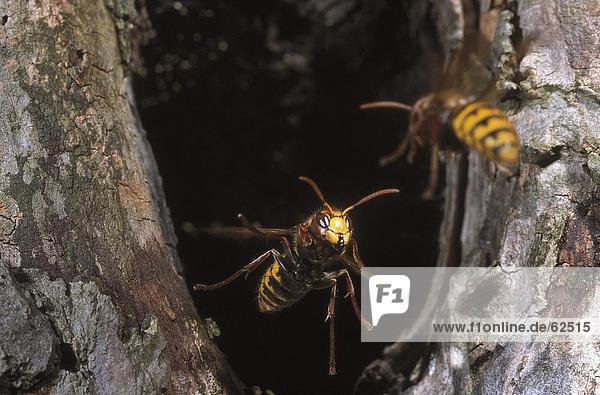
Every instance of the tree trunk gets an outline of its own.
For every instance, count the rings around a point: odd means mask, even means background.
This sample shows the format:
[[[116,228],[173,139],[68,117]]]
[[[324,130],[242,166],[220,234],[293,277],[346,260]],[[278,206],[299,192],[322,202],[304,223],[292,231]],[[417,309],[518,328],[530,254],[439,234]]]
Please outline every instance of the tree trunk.
[[[177,273],[176,242],[155,162],[137,115],[127,73],[135,53],[132,37],[141,18],[132,0],[78,1],[0,1],[0,130],[0,233],[0,392],[13,389],[63,393],[218,393],[239,393],[241,386],[212,342],[197,314],[182,277]]]
[[[600,2],[584,0],[518,0],[516,19],[505,13],[500,17],[494,47],[501,54],[512,47],[506,33],[521,29],[524,36],[535,36],[519,69],[529,77],[520,84],[522,92],[517,110],[508,110],[522,141],[520,175],[510,179],[495,172],[492,164],[476,154],[470,154],[461,241],[462,266],[600,266],[600,78]],[[428,358],[407,366],[407,361],[414,361],[411,345],[397,344],[387,347],[382,358],[367,368],[357,388],[394,393],[596,393],[599,382],[600,348],[596,343],[498,343],[463,344],[437,344]],[[589,306],[587,316],[598,316],[600,308],[591,300],[581,300],[582,306]],[[482,14],[487,11],[491,1],[480,1]],[[443,38],[450,38],[450,33],[441,29],[437,28]],[[446,217],[457,214],[451,210],[445,213]],[[441,243],[442,256],[448,247]]]

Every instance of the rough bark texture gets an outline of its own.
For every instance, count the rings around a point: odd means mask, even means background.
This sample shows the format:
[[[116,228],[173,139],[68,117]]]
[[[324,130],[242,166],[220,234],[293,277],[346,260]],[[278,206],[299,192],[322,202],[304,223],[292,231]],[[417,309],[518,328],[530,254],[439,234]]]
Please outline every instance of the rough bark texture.
[[[15,389],[62,393],[159,393],[237,393],[241,388],[217,348],[210,342],[176,267],[175,240],[154,160],[137,117],[126,71],[133,55],[131,35],[138,17],[133,0],[79,1],[0,1],[0,12],[0,260],[0,392]]]
[[[519,0],[516,19],[506,12],[501,15],[492,52],[503,61],[513,49],[508,35],[519,28],[524,35],[536,36],[520,66],[527,79],[521,83],[519,100],[508,102],[506,108],[517,129],[522,142],[521,169],[518,177],[508,178],[496,172],[491,164],[477,154],[470,154],[469,170],[461,237],[462,266],[600,266],[600,60],[600,6],[598,2],[582,0]],[[414,360],[401,343],[387,347],[382,359],[373,362],[359,382],[358,392],[375,388],[380,392],[401,393],[596,393],[599,382],[600,348],[596,343],[515,343],[485,344],[439,344],[427,359],[408,367],[403,361]],[[500,81],[506,93],[515,87],[510,70],[502,66]],[[581,300],[582,311],[587,311],[587,316],[597,316],[599,312],[597,300]],[[486,11],[491,1],[481,1],[482,12]],[[546,297],[542,289],[539,298]]]

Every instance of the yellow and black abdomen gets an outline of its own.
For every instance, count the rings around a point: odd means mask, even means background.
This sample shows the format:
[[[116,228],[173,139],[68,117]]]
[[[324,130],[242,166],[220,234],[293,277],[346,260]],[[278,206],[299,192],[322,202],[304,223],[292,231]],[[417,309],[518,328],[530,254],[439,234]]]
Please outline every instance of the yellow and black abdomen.
[[[259,311],[267,313],[279,311],[292,305],[308,293],[309,289],[304,283],[295,279],[276,258],[272,265],[266,270],[261,279],[258,290],[258,305]]]
[[[461,108],[451,120],[452,127],[457,138],[465,144],[479,152],[485,156],[490,160],[509,167],[513,167],[518,164],[519,156],[519,138],[511,122],[501,110],[483,102],[472,102]]]

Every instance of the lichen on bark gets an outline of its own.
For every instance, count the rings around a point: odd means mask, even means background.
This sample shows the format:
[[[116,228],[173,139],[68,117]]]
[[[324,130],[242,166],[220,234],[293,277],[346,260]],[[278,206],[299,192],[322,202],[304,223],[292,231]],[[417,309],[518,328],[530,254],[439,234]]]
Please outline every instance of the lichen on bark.
[[[133,0],[98,2],[56,0],[31,2],[7,1],[0,3],[0,15],[5,15],[0,30],[0,215],[0,270],[7,275],[0,286],[0,297],[11,314],[0,322],[0,389],[39,389],[61,393],[81,392],[128,393],[169,391],[210,393],[237,392],[241,386],[203,328],[184,283],[176,269],[175,239],[155,163],[138,119],[128,77],[133,55],[132,39],[137,15]],[[33,322],[24,335],[38,336],[43,351],[29,349],[28,336],[15,339],[24,318]]]

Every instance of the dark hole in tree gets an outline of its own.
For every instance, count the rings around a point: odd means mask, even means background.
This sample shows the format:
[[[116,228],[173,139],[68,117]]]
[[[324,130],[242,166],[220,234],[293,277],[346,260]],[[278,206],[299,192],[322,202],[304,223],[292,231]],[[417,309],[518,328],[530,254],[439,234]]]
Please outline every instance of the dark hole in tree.
[[[561,151],[563,147],[559,146],[556,146],[551,148],[549,151],[541,153],[537,162],[540,167],[544,168],[559,160],[561,156]]]
[[[7,24],[9,18],[8,15],[3,15],[1,19],[1,25],[6,25],[6,22]]]
[[[71,345],[67,343],[62,342],[60,345],[60,356],[59,369],[73,372],[77,371],[78,359]]]
[[[395,148],[406,129],[407,114],[392,111],[360,112],[357,106],[365,101],[388,98],[411,101],[428,88],[420,73],[409,73],[419,58],[415,43],[409,38],[406,4],[367,0],[332,27],[318,29],[310,17],[300,15],[292,2],[199,1],[195,2],[149,1],[148,6],[157,37],[143,50],[148,76],[136,82],[138,102],[144,124],[158,162],[179,242],[178,251],[184,264],[188,283],[220,281],[275,244],[259,240],[240,242],[190,234],[182,229],[187,221],[200,228],[215,223],[238,226],[235,215],[239,212],[267,227],[289,227],[298,223],[318,207],[318,200],[307,186],[296,180],[300,174],[314,178],[331,204],[342,208],[378,188],[399,187],[403,194],[373,201],[351,213],[363,259],[371,266],[429,266],[435,263],[437,251],[437,229],[441,215],[440,201],[424,202],[419,197],[427,178],[428,152],[422,152],[412,167],[401,161],[383,169],[377,165],[379,157]],[[363,368],[382,353],[383,344],[360,344],[360,329],[346,299],[338,298],[336,319],[338,376],[327,376],[328,328],[323,322],[327,307],[328,291],[315,291],[288,310],[271,316],[258,313],[255,298],[259,272],[217,291],[193,294],[201,317],[211,317],[218,323],[221,334],[216,341],[237,374],[249,386],[256,385],[283,394],[306,393],[349,393]]]

